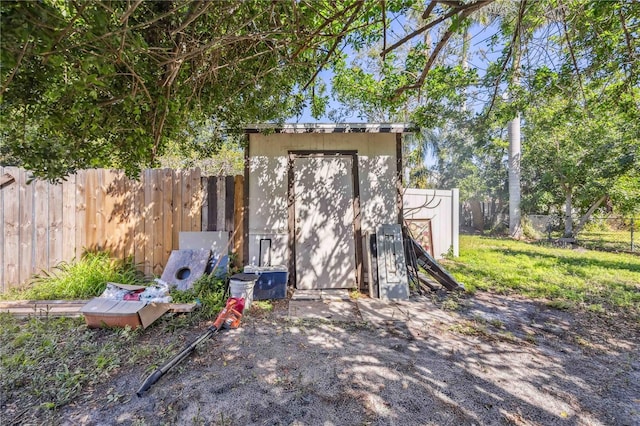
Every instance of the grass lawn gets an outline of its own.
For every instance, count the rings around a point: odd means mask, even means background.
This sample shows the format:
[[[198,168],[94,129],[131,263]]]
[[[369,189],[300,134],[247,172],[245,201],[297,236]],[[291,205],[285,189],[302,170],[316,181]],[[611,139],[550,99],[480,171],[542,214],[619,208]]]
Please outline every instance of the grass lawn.
[[[582,247],[617,251],[631,251],[631,235],[630,231],[617,231],[595,230],[593,231],[584,231],[579,234],[578,239],[579,242]],[[636,230],[634,237],[634,245],[636,251],[640,250],[639,234]]]
[[[549,299],[551,305],[558,307],[567,307],[581,305],[591,310],[600,311],[613,308],[640,312],[640,256],[628,254],[551,247],[540,244],[503,239],[462,235],[460,239],[460,256],[445,261],[444,265],[455,278],[466,286],[467,291],[472,292],[478,289],[503,293],[517,293],[528,297]]]

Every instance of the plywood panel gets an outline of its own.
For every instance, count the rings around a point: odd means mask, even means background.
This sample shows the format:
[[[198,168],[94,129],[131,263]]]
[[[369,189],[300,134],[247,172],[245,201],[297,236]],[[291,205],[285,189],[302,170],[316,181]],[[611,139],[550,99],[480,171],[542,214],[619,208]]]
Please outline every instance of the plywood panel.
[[[3,197],[2,201],[4,237],[3,251],[4,255],[2,267],[4,272],[4,281],[2,291],[6,291],[9,288],[18,284],[20,279],[19,273],[20,225],[20,206],[19,202],[20,190],[20,185],[22,184],[23,174],[17,167],[5,167],[3,173],[10,173],[15,179],[14,183],[5,187],[1,190]]]
[[[49,185],[49,196],[48,200],[49,218],[49,256],[47,268],[51,268],[57,265],[64,259],[63,254],[63,248],[66,243],[63,239],[63,184]]]
[[[32,274],[41,272],[43,270],[47,270],[49,262],[49,214],[48,209],[49,205],[48,201],[48,190],[49,184],[45,181],[41,180],[37,180],[32,183],[34,190],[34,210],[33,214],[34,220],[34,243],[33,252],[34,254]]]
[[[19,218],[20,224],[20,258],[19,262],[20,276],[19,283],[23,283],[30,278],[33,269],[34,235],[34,206],[33,202],[34,198],[34,184],[27,184],[28,175],[26,171],[21,171],[20,184],[20,214]]]

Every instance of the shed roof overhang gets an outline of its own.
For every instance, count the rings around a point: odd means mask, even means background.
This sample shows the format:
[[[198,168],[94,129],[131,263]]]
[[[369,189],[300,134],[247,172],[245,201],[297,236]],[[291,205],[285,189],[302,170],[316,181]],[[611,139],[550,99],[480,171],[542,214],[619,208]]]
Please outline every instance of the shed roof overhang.
[[[418,127],[410,123],[296,123],[292,124],[253,124],[247,125],[244,129],[245,133],[323,133],[414,133],[420,130]]]

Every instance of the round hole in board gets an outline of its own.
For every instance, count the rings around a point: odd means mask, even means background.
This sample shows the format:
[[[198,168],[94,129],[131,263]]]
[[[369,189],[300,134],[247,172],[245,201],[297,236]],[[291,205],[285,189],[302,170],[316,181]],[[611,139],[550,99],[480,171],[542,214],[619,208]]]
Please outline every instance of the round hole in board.
[[[187,279],[191,274],[191,270],[187,267],[183,267],[178,270],[175,275],[176,279],[181,280]]]

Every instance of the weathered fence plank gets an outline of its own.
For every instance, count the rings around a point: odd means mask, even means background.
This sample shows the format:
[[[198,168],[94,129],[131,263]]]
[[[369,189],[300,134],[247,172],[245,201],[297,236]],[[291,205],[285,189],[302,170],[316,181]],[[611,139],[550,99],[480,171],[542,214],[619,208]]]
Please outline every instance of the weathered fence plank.
[[[198,168],[191,170],[191,177],[192,199],[191,213],[192,213],[191,231],[201,231],[201,216],[202,200],[203,200],[205,191],[201,187],[201,170]]]
[[[172,219],[173,226],[172,233],[172,249],[174,250],[178,249],[179,233],[183,228],[182,225],[182,215],[183,211],[182,200],[182,184],[183,172],[179,170],[174,170],[172,173],[173,180],[172,187],[172,208],[173,206]]]
[[[217,177],[213,176],[208,178],[207,182],[208,204],[207,224],[206,231],[217,231],[217,214],[218,210],[217,197]]]
[[[166,264],[172,251],[173,243],[173,226],[172,203],[173,197],[172,190],[173,188],[172,169],[164,169],[162,172],[162,186],[163,202],[162,206],[163,238],[161,246],[162,254],[161,267],[163,268]]]
[[[244,217],[244,179],[242,175],[239,175],[234,177],[234,204],[235,208],[234,217],[234,229],[233,227],[231,238],[233,238],[233,252],[236,254],[236,258],[239,265],[243,265],[244,257],[243,249],[244,239],[243,225]]]
[[[134,219],[134,260],[139,269],[145,271],[145,248],[148,242],[148,236],[145,232],[145,217],[148,207],[145,203],[145,194],[144,177],[147,172],[144,172],[139,181],[138,181],[133,184],[134,199],[135,199],[133,221]]]
[[[234,176],[227,176],[225,179],[225,198],[224,221],[224,229],[230,231],[234,229]]]
[[[76,198],[76,175],[71,175],[62,185],[62,237],[63,241],[62,252],[62,260],[69,261],[73,259],[76,255],[76,205],[77,207]]]
[[[44,270],[48,269],[49,247],[49,230],[48,199],[49,195],[48,191],[49,185],[46,181],[37,180],[32,183],[34,190],[34,208],[33,213],[34,221],[33,248],[32,252],[34,256],[33,265],[36,271]],[[28,274],[31,275],[31,270]]]
[[[85,249],[87,240],[86,231],[86,171],[78,171],[76,175],[76,222],[75,227],[76,233],[75,258],[79,259]]]
[[[34,215],[33,206],[34,184],[27,184],[28,175],[26,171],[21,171],[19,180],[20,184],[20,196],[19,198],[20,212],[19,218],[20,222],[20,257],[19,261],[20,273],[20,282],[24,282],[29,279],[32,274],[33,266],[33,249],[34,251],[33,238]]]
[[[47,269],[54,267],[64,259],[63,254],[64,241],[63,236],[63,183],[53,185],[48,185],[49,194],[47,202],[48,203],[49,219],[48,228],[49,245],[47,265]]]
[[[20,255],[19,251],[20,245],[20,210],[19,200],[21,171],[15,167],[6,167],[3,171],[12,175],[15,179],[13,184],[3,187],[3,203],[2,207],[4,216],[3,225],[4,244],[3,248],[4,254],[3,266],[4,276],[3,274],[4,281],[2,287],[3,292],[7,290],[11,284],[15,284],[20,282]]]
[[[164,241],[164,233],[163,220],[162,216],[164,199],[162,190],[163,180],[162,170],[154,169],[153,172],[153,190],[152,194],[153,200],[153,209],[152,213],[153,221],[153,226],[152,230],[154,241],[151,247],[153,258],[152,274],[156,276],[161,276],[163,269],[163,250],[162,246]]]

